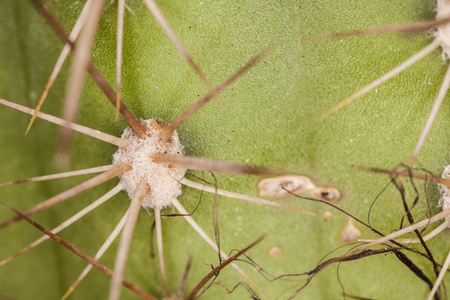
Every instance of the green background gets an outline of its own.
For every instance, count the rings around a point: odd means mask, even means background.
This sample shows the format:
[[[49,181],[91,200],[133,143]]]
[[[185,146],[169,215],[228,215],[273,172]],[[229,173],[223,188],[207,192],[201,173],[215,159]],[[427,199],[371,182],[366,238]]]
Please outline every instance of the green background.
[[[165,16],[207,76],[216,86],[271,41],[281,41],[277,49],[222,94],[226,106],[214,101],[180,127],[178,132],[188,155],[286,168],[308,176],[317,184],[338,187],[343,194],[338,206],[365,221],[371,203],[389,181],[387,176],[365,173],[351,166],[359,165],[390,168],[408,160],[431,108],[447,67],[439,49],[397,77],[322,122],[314,119],[338,102],[400,63],[432,41],[432,34],[391,34],[315,43],[308,42],[309,37],[321,33],[434,19],[434,1],[400,0],[378,1],[180,1],[158,1]],[[268,236],[248,254],[272,275],[300,273],[313,269],[323,256],[341,245],[339,233],[348,218],[334,210],[332,219],[324,220],[319,217],[329,207],[293,198],[280,201],[319,213],[312,217],[219,196],[219,220],[221,245],[225,252],[244,247],[264,233]],[[132,12],[126,11],[123,66],[123,99],[139,119],[158,117],[171,121],[208,91],[170,42],[140,0],[126,1]],[[0,6],[0,97],[30,107],[35,106],[62,47],[62,43],[28,1],[3,0]],[[51,240],[44,244],[0,268],[0,295],[23,299],[57,299],[62,295],[86,264]],[[1,110],[0,182],[59,172],[53,163],[58,127],[38,119],[28,136],[23,135],[30,117],[2,106]],[[391,254],[342,264],[338,272],[346,293],[376,299],[424,299],[428,292],[427,287]],[[186,287],[187,292],[210,270],[209,264],[218,265],[217,256],[182,218],[163,219],[163,233],[169,292],[176,292],[189,256],[193,255],[194,262]],[[128,196],[123,192],[106,204],[61,233],[62,237],[93,256],[129,206]],[[135,233],[125,277],[158,297],[163,295],[156,261],[149,258],[150,227],[154,219],[142,210]],[[114,121],[114,109],[89,77],[86,82],[78,123],[118,136],[126,126],[124,120]],[[449,105],[446,99],[416,164],[439,175],[449,160]],[[86,177],[0,188],[0,199],[22,211],[83,181]],[[115,81],[115,36],[117,3],[106,2],[92,59],[110,83]],[[116,147],[76,133],[70,170],[109,164]],[[117,183],[116,179],[33,217],[42,225],[52,228],[110,189]],[[395,190],[391,185],[372,210],[371,224],[385,234],[398,228],[403,211],[399,200],[394,201]],[[342,299],[342,291],[334,265],[320,273],[297,298],[302,299]],[[41,235],[28,224],[22,222],[0,232],[0,258],[7,257]],[[103,299],[107,297],[110,279],[94,269],[72,295],[72,299]],[[219,188],[256,196],[259,177],[216,174]],[[304,282],[268,282],[249,266],[242,266],[273,298],[282,293],[283,300]],[[84,1],[46,1],[67,29],[72,27]],[[67,62],[43,108],[44,112],[60,116],[69,66]],[[212,236],[212,195],[205,195],[193,218]],[[443,263],[450,245],[445,232],[428,243],[437,261]],[[240,287],[230,296],[219,286],[212,286],[203,299],[246,299],[249,294]],[[189,212],[198,203],[200,192],[185,187],[179,199]],[[232,268],[226,268],[218,279],[230,287],[242,280]],[[428,194],[432,212],[439,212],[436,185],[431,185]],[[406,253],[432,279],[432,264]],[[101,261],[112,268],[117,242]],[[424,196],[414,213],[417,221],[425,216]],[[269,250],[275,246],[282,248],[282,256],[270,257]],[[4,208],[0,208],[1,221],[13,215]],[[137,298],[127,290],[122,290],[123,299]],[[361,228],[366,239],[375,237],[368,230]],[[414,193],[409,188],[407,194],[411,202]],[[417,182],[421,191],[424,184]]]

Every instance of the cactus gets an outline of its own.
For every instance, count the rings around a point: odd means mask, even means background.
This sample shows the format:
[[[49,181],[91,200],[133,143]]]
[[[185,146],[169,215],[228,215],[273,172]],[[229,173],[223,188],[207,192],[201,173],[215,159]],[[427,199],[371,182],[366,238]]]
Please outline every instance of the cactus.
[[[362,172],[353,165],[391,168],[398,163],[408,161],[436,96],[447,66],[439,50],[353,104],[320,122],[314,120],[335,104],[415,53],[431,41],[431,34],[392,34],[353,38],[317,43],[310,40],[315,34],[399,23],[434,19],[433,1],[287,1],[275,2],[159,1],[161,10],[212,83],[217,85],[270,42],[279,41],[278,48],[223,93],[224,105],[214,100],[177,131],[188,155],[289,169],[309,177],[317,184],[338,187],[343,196],[337,205],[360,219],[365,219],[371,203],[389,181],[387,176]],[[326,206],[293,197],[278,201],[318,213],[316,217],[219,197],[219,219],[221,246],[227,250],[243,248],[266,232],[267,237],[247,254],[272,275],[295,274],[313,269],[324,255],[342,245],[338,235],[347,222],[346,216]],[[130,0],[125,17],[122,96],[124,101],[140,119],[157,117],[171,121],[208,91],[168,39],[140,0]],[[0,7],[2,23],[0,31],[0,97],[34,108],[63,44],[28,1],[4,1]],[[0,295],[24,299],[36,298],[53,299],[62,295],[86,264],[54,242],[49,241],[0,268]],[[2,149],[0,182],[59,172],[53,163],[57,138],[57,127],[38,120],[29,133],[24,135],[29,119],[26,115],[1,106],[0,113]],[[347,294],[379,299],[426,298],[429,288],[392,255],[365,258],[340,265],[339,273]],[[217,256],[180,217],[163,219],[164,247],[169,291],[176,294],[188,257],[193,254],[193,265],[185,290],[190,290],[211,269],[207,264],[218,264]],[[128,207],[128,196],[124,192],[62,233],[62,237],[93,256]],[[153,217],[141,212],[134,237],[125,277],[158,297],[163,297],[156,259],[151,261],[149,242]],[[78,123],[118,136],[127,125],[122,118],[115,122],[115,110],[91,79],[86,79]],[[446,100],[415,164],[438,175],[448,163],[448,102]],[[117,3],[106,3],[91,58],[111,84],[115,77],[115,39]],[[80,177],[1,188],[1,200],[23,211],[34,204],[82,182]],[[116,147],[76,134],[69,169],[73,170],[110,164]],[[109,182],[36,216],[36,220],[50,229],[113,187],[114,182]],[[391,186],[372,209],[371,225],[386,234],[397,228],[403,213],[400,201],[392,201],[396,192]],[[334,265],[319,273],[297,298],[304,299],[337,299],[343,296]],[[22,222],[0,232],[2,243],[0,258],[8,256],[39,236],[38,232],[28,224]],[[72,295],[73,299],[106,298],[111,279],[94,270]],[[219,188],[256,196],[259,176],[215,174]],[[60,116],[69,66],[67,61],[43,108],[44,113]],[[45,2],[67,28],[72,27],[84,3],[60,0]],[[268,282],[250,267],[242,265],[273,298],[283,292],[283,299],[295,290],[284,291],[290,284],[280,281]],[[203,194],[203,201],[193,216],[212,237],[212,196]],[[443,263],[450,246],[445,233],[427,242],[438,263]],[[214,285],[203,295],[205,299],[241,299],[250,296],[242,287],[229,296],[220,286]],[[185,187],[179,199],[190,212],[202,196],[196,191]],[[228,266],[217,279],[230,287],[243,280]],[[431,264],[419,256],[406,253],[430,278],[434,278]],[[427,192],[433,214],[437,212],[438,192],[434,184]],[[424,217],[425,209],[422,192],[421,203],[414,211],[416,221]],[[112,268],[116,244],[101,261]],[[357,225],[366,239],[375,237],[370,231]],[[0,208],[1,221],[11,216],[11,212]],[[122,298],[135,299],[134,295],[124,289]],[[320,218],[324,211],[332,211],[332,218]],[[273,246],[282,250],[279,256],[271,255]],[[299,288],[304,281],[291,283]]]

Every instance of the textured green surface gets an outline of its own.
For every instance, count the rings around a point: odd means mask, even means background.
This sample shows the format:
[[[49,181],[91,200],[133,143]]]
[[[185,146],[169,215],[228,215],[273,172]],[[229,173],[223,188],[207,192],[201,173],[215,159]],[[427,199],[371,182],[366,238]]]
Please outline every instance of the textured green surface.
[[[213,101],[178,130],[188,155],[288,168],[309,176],[318,184],[338,187],[344,195],[338,206],[365,220],[369,206],[388,181],[388,177],[358,172],[351,165],[390,167],[408,160],[430,110],[446,68],[439,50],[391,81],[320,123],[313,120],[342,99],[406,59],[431,41],[431,35],[394,34],[347,39],[317,44],[306,43],[306,38],[318,33],[433,19],[433,1],[235,1],[174,1],[159,1],[161,9],[190,52],[213,83],[217,85],[268,43],[277,40],[282,43],[275,51],[224,93],[225,107]],[[248,254],[274,276],[311,270],[325,254],[342,245],[337,237],[347,218],[336,211],[328,221],[317,218],[220,197],[219,218],[221,245],[225,251],[246,246],[265,232],[268,237]],[[126,11],[124,47],[123,99],[139,118],[160,117],[170,122],[207,91],[161,30],[140,0],[127,1],[134,14]],[[0,5],[0,97],[31,107],[35,105],[63,45],[28,1],[4,1]],[[56,299],[61,296],[86,264],[51,240],[0,268],[0,294],[20,299]],[[0,182],[58,172],[53,164],[57,127],[38,120],[30,133],[24,136],[29,117],[2,106],[0,110],[1,131]],[[340,278],[347,293],[377,299],[423,299],[428,288],[391,254],[343,264],[340,268]],[[163,219],[164,246],[169,292],[176,293],[188,257],[193,254],[194,264],[185,290],[190,290],[210,269],[208,264],[217,264],[217,256],[182,218]],[[129,206],[127,194],[122,193],[60,235],[92,256]],[[159,297],[163,294],[156,262],[149,259],[149,233],[153,217],[142,211],[134,237],[125,277]],[[115,122],[113,108],[92,81],[88,78],[78,123],[118,136],[126,126],[123,120]],[[449,161],[449,104],[446,100],[416,164],[438,174]],[[107,1],[92,59],[111,84],[115,81],[115,33],[117,4]],[[75,178],[0,189],[1,200],[23,210],[84,180]],[[109,164],[116,147],[76,134],[70,170]],[[114,180],[34,217],[50,229],[113,187]],[[392,201],[395,190],[391,187],[382,196],[372,212],[372,226],[386,233],[398,227],[402,211],[399,201]],[[334,265],[318,275],[298,298],[303,299],[341,299],[342,293]],[[1,232],[0,258],[8,256],[40,235],[35,229],[23,222]],[[110,279],[95,269],[73,294],[73,299],[105,299],[108,291]],[[216,174],[219,187],[256,196],[257,177]],[[47,1],[66,28],[71,28],[83,5],[79,1]],[[60,116],[69,64],[66,65],[42,110]],[[205,195],[194,217],[212,236],[211,195]],[[268,282],[246,265],[244,269],[272,296],[277,295],[292,283]],[[443,262],[450,244],[445,233],[428,243],[438,262]],[[240,288],[231,296],[214,285],[202,298],[207,299],[246,299],[249,294]],[[186,188],[179,198],[189,211],[196,205],[201,193]],[[294,199],[282,201],[321,214],[327,207]],[[230,287],[241,280],[232,268],[220,273],[220,280]],[[434,212],[438,211],[436,186],[432,185],[428,194]],[[431,277],[431,266],[414,255],[409,256]],[[101,261],[112,268],[116,244]],[[282,247],[283,254],[272,259],[267,252],[274,246]],[[423,217],[425,207],[420,204],[415,215],[418,220]],[[13,215],[5,209],[0,209],[1,220]],[[123,299],[135,299],[134,295],[124,289]],[[365,238],[374,236],[363,228]]]

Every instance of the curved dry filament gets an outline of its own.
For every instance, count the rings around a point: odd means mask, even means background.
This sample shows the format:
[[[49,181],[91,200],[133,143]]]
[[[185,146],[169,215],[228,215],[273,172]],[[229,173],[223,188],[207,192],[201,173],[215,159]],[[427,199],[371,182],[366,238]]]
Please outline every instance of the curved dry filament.
[[[174,196],[171,200],[176,209],[182,214],[185,219],[204,240],[217,252],[221,255],[223,259],[227,260],[229,257],[220,249],[217,246],[214,242],[204,231],[195,221],[192,217],[188,215],[188,213],[177,199]],[[231,264],[236,271],[240,274],[259,290],[268,297],[269,297],[267,293],[248,275],[236,264],[232,261]]]

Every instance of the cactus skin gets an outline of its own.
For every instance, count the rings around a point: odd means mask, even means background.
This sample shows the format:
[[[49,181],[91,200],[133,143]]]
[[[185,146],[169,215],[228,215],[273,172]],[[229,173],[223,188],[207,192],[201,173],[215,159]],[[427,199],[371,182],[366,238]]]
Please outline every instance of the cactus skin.
[[[430,40],[430,36],[397,34],[350,39],[317,44],[306,43],[305,37],[317,33],[433,19],[433,4],[428,1],[361,1],[356,5],[351,1],[284,1],[273,3],[214,1],[167,1],[159,4],[169,21],[212,82],[218,84],[274,38],[281,41],[280,47],[223,94],[226,108],[214,102],[180,128],[179,135],[189,155],[289,168],[306,175],[319,184],[339,187],[343,195],[338,205],[360,218],[364,218],[371,202],[389,180],[385,176],[362,173],[350,166],[361,165],[388,167],[406,161],[414,147],[447,67],[437,51],[401,75],[330,118],[318,123],[313,120],[331,106],[390,69],[426,45]],[[249,254],[268,271],[276,275],[309,271],[327,253],[339,246],[339,233],[347,218],[336,211],[328,221],[220,197],[221,244],[225,249],[242,248],[265,232],[269,236]],[[171,121],[207,90],[172,46],[143,5],[134,0],[128,3],[136,16],[126,13],[123,83],[124,100],[139,118],[159,117]],[[27,1],[4,0],[0,8],[0,19],[6,20],[0,29],[0,97],[32,107],[37,101],[62,46],[58,39]],[[41,294],[44,299],[59,298],[86,264],[50,241],[20,258],[0,268],[0,294],[29,300]],[[0,113],[2,148],[0,182],[57,172],[53,160],[57,131],[55,126],[38,121],[27,136],[23,135],[29,120],[26,116],[2,107]],[[346,291],[350,294],[382,299],[413,298],[427,294],[427,287],[393,256],[381,256],[341,265],[340,274]],[[171,218],[163,221],[163,231],[169,290],[176,292],[188,256],[195,252],[193,272],[189,276],[187,291],[210,269],[204,263],[217,264],[217,257],[182,219]],[[124,193],[61,235],[91,255],[95,252],[129,205]],[[161,295],[160,282],[154,279],[149,257],[149,229],[153,219],[142,212],[132,247],[133,251],[124,276],[155,294]],[[113,108],[89,78],[83,97],[79,123],[119,136],[125,126],[124,120],[115,123]],[[449,159],[449,103],[445,101],[417,164],[439,174]],[[72,186],[82,179],[77,178],[0,189],[2,199],[22,210]],[[105,9],[94,51],[94,61],[109,81],[114,82],[116,3]],[[77,135],[70,170],[109,164],[115,147]],[[35,218],[50,229],[112,187],[114,183],[107,183]],[[385,233],[398,227],[402,211],[401,204],[390,201],[394,193],[392,187],[375,207],[372,217],[373,226]],[[342,293],[334,268],[318,275],[299,298],[338,299]],[[1,238],[9,246],[0,248],[0,258],[6,257],[37,237],[35,229],[23,223],[0,233]],[[73,295],[73,299],[104,298],[109,286],[109,278],[94,271]],[[216,175],[221,188],[256,196],[258,177]],[[46,1],[65,26],[70,28],[81,8],[78,1]],[[44,104],[44,112],[60,115],[68,64]],[[207,196],[194,217],[211,235],[211,197]],[[437,261],[442,262],[450,244],[444,234],[428,243]],[[212,287],[204,297],[217,299],[244,298],[249,294],[239,289],[231,297],[218,287]],[[184,189],[180,200],[191,210],[199,198],[199,192]],[[329,208],[291,198],[287,203],[320,213]],[[254,275],[272,296],[283,291],[284,283],[268,283]],[[225,270],[220,277],[229,285],[241,280],[231,270]],[[436,212],[438,193],[433,185],[429,193],[432,210]],[[413,255],[414,260],[431,277],[431,265]],[[269,249],[280,246],[284,253],[275,259],[269,256]],[[115,252],[112,248],[102,262],[111,267]],[[416,219],[423,217],[424,205],[416,210]],[[0,209],[1,220],[10,216],[10,212]],[[135,296],[124,291],[124,300]],[[363,238],[372,236],[363,229]]]

